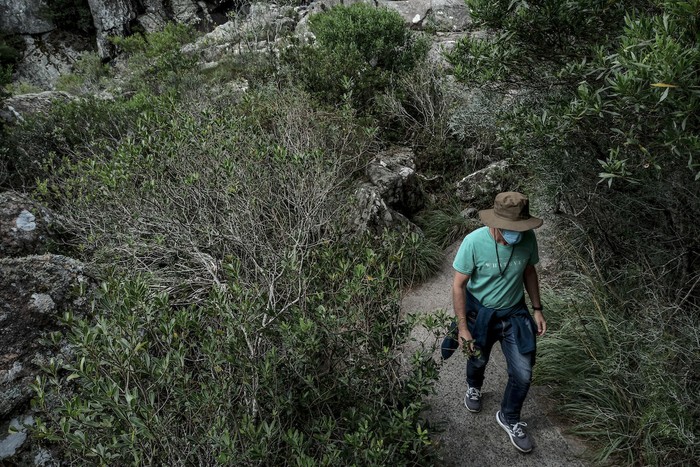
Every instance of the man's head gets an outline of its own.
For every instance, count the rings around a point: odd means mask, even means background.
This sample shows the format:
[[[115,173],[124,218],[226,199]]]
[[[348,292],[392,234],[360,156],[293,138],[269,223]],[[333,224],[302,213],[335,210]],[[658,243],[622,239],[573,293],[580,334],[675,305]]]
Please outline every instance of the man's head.
[[[543,223],[542,219],[530,215],[528,198],[522,194],[517,192],[504,192],[499,194],[495,197],[494,208],[490,209],[479,211],[479,216],[481,220],[486,226],[498,229],[518,232],[522,232],[540,227]]]

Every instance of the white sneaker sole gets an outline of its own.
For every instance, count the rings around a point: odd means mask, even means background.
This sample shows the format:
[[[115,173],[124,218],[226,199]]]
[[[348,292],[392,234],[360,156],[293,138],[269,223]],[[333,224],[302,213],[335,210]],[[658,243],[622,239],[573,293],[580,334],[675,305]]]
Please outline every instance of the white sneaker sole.
[[[528,450],[523,449],[517,445],[513,439],[513,435],[510,432],[510,430],[507,425],[503,424],[500,419],[499,415],[500,413],[500,409],[496,414],[496,419],[499,425],[505,430],[508,435],[511,442],[515,448],[519,451],[523,453],[529,453],[532,451],[532,447]]]

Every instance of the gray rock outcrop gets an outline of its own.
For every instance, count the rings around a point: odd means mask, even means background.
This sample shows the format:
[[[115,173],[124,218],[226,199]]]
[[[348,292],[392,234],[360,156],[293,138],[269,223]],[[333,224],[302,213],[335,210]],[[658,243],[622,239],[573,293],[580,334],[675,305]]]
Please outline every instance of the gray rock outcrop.
[[[47,4],[46,0],[0,0],[0,31],[7,34],[38,34],[47,32],[55,29],[55,25],[42,14],[42,11],[47,8]]]
[[[429,30],[435,32],[450,32],[466,30],[472,23],[468,8],[463,0],[378,0],[378,6],[397,11],[411,28],[419,30]]]
[[[58,325],[58,318],[64,312],[80,306],[70,294],[87,281],[82,262],[63,256],[47,254],[42,255],[0,259],[0,422],[17,408],[27,402],[31,392],[28,385],[33,380],[37,370],[36,365],[37,353],[41,346],[38,340],[42,333],[56,329]]]
[[[109,36],[124,36],[129,32],[128,27],[130,22],[137,17],[137,13],[136,6],[132,0],[88,0],[93,19],[93,23],[96,29],[96,38],[98,53],[101,58],[113,57],[115,50],[114,46],[108,39]]]
[[[74,34],[61,31],[56,31],[34,36],[28,35],[22,36],[25,46],[20,61],[15,68],[14,80],[27,83],[45,89],[52,89],[60,76],[73,70],[73,66],[83,52],[92,50],[93,44],[85,38]]]
[[[224,56],[252,52],[269,52],[281,38],[290,34],[296,29],[298,14],[293,7],[262,3],[254,3],[249,6],[247,14],[243,14],[217,27],[191,44],[185,45],[182,50],[185,53],[198,55],[205,67],[214,67]]]
[[[66,92],[52,91],[44,91],[46,92],[25,94],[13,96],[5,100],[0,108],[0,119],[6,123],[14,123],[25,119],[29,115],[48,112],[55,101],[67,101],[75,98]],[[0,193],[0,197],[5,196]],[[0,209],[4,208],[0,204]]]
[[[355,193],[357,213],[354,217],[354,226],[359,231],[369,231],[377,234],[386,229],[409,231],[419,230],[407,217],[415,213],[425,205],[425,197],[420,179],[415,171],[414,154],[409,148],[392,148],[376,157],[367,167],[366,172],[370,182],[360,186]]]
[[[27,413],[29,400],[32,396],[31,384],[39,372],[39,366],[50,358],[40,339],[44,334],[58,329],[60,316],[67,311],[73,311],[79,314],[84,310],[85,298],[75,292],[88,286],[88,277],[81,262],[64,256],[47,253],[61,228],[54,213],[18,193],[6,192],[0,194],[0,465],[15,465],[17,452],[27,453],[25,443],[27,436],[22,427],[31,417]],[[19,432],[5,436],[9,425],[15,425]]]
[[[0,257],[13,257],[47,253],[51,243],[51,233],[57,226],[56,217],[47,209],[37,204],[25,196],[12,192],[0,193]]]
[[[491,200],[500,192],[505,191],[503,176],[509,166],[508,162],[504,160],[493,163],[484,168],[465,177],[456,184],[456,190],[457,196],[461,201],[469,203],[479,199],[487,199]]]
[[[380,154],[367,166],[366,173],[372,184],[379,189],[379,193],[389,206],[407,215],[412,215],[424,207],[425,197],[421,184],[421,180],[416,172],[413,151],[408,148],[394,148]]]

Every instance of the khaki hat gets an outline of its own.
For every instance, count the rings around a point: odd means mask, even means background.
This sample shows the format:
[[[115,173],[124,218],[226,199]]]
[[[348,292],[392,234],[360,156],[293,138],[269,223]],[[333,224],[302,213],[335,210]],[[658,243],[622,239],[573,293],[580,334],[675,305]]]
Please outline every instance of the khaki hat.
[[[522,232],[540,227],[543,223],[542,219],[529,215],[529,199],[522,194],[517,192],[504,192],[498,194],[495,198],[493,209],[479,211],[479,216],[481,220],[486,226],[496,228]]]

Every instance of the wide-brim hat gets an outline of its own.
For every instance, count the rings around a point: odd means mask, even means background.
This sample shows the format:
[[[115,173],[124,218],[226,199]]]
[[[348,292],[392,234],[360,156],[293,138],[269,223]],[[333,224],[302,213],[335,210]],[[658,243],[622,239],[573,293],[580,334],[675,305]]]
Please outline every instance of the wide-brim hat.
[[[493,208],[479,211],[479,216],[481,220],[486,226],[496,228],[522,232],[540,227],[543,223],[542,219],[530,215],[528,198],[522,194],[517,192],[504,192],[498,194],[495,199]]]

